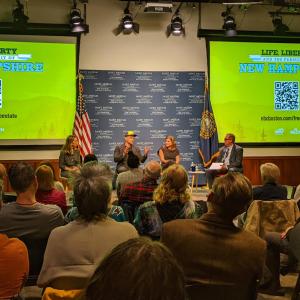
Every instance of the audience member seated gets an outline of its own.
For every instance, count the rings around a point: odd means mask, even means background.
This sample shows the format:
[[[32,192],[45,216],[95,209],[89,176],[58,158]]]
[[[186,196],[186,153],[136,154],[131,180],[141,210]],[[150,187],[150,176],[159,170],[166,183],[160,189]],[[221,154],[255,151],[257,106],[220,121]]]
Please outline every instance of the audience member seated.
[[[197,218],[203,214],[201,207],[190,199],[191,195],[188,186],[188,176],[186,170],[180,165],[174,164],[163,171],[160,183],[159,184],[153,195],[153,200],[142,204],[137,210],[136,216],[134,220],[134,224],[141,235],[147,235],[154,239],[159,239],[161,232],[162,224],[175,219]]]
[[[12,299],[15,297],[17,297],[27,278],[29,270],[29,265],[28,254],[27,249],[24,243],[18,239],[14,238],[9,238],[4,234],[0,234],[0,299]]]
[[[263,185],[262,186],[258,186],[253,188],[253,199],[256,200],[286,200],[287,198],[287,191],[286,187],[283,186],[278,183],[279,182],[280,174],[280,170],[277,165],[276,165],[272,163],[265,163],[260,166],[260,170],[262,183]]]
[[[154,242],[145,238],[139,238],[135,239],[131,239],[114,248],[110,254],[102,261],[89,282],[86,292],[86,300],[118,300],[122,299],[127,300],[139,299],[148,300],[185,300],[184,279],[182,271],[174,257],[171,253],[165,246],[158,242]]]
[[[288,227],[285,231],[281,233],[275,232],[268,232],[265,237],[267,244],[267,254],[266,265],[267,267],[265,277],[264,284],[261,289],[261,292],[272,295],[284,295],[285,290],[281,287],[280,280],[280,273],[286,274],[295,267],[295,265],[300,258],[300,219],[298,219],[296,225]],[[281,265],[281,253],[288,255],[287,261],[283,261],[285,265]]]
[[[56,227],[64,224],[63,215],[61,209],[55,205],[46,205],[37,202],[35,196],[37,189],[37,180],[32,166],[24,162],[20,162],[13,165],[8,171],[8,175],[11,187],[17,194],[16,202],[12,202],[4,204],[0,212],[0,233],[4,233],[11,237],[16,237],[30,239],[44,239],[48,237],[52,229]]]
[[[213,185],[212,190],[208,197],[208,207],[209,211],[197,220],[176,220],[164,224],[162,232],[161,240],[173,253],[182,267],[184,272],[187,285],[195,285],[199,284],[211,286],[216,285],[220,285],[236,287],[240,288],[241,294],[234,299],[248,299],[245,295],[249,293],[254,287],[255,281],[261,277],[265,258],[266,245],[264,241],[252,233],[236,228],[233,223],[233,219],[244,211],[246,207],[252,198],[252,187],[250,181],[240,173],[229,173],[216,179]],[[209,297],[204,300],[214,300],[219,299],[213,292]]]
[[[64,226],[55,229],[51,232],[45,252],[43,265],[38,280],[38,286],[43,287],[50,286],[56,289],[80,289],[84,288],[87,282],[92,275],[102,259],[117,245],[131,238],[137,237],[138,235],[134,227],[130,224],[126,222],[118,223],[107,216],[108,206],[111,196],[111,187],[108,182],[112,174],[107,174],[107,170],[100,165],[84,165],[74,178],[74,197],[77,204],[79,215],[77,219]]]
[[[83,164],[84,162],[84,164],[88,163],[93,162],[96,164],[98,163],[98,159],[96,155],[94,154],[87,154],[84,158]]]
[[[157,181],[161,174],[161,168],[160,164],[156,161],[149,161],[146,165],[144,169],[144,173],[142,181],[127,184],[123,186],[121,194],[119,198],[119,203],[123,208],[126,213],[128,221],[132,223],[135,215],[136,210],[139,206],[145,202],[153,200],[153,193],[155,189],[156,189],[158,185]]]
[[[52,172],[53,172],[54,182],[54,188],[57,190],[64,192],[64,187],[62,183],[63,182],[60,182],[57,176],[54,168],[52,164],[49,160],[43,160],[45,161],[41,161],[38,167],[44,165],[45,165],[51,168]]]
[[[67,210],[67,206],[65,193],[54,188],[54,176],[53,172],[49,166],[43,165],[39,167],[38,167],[36,171],[36,175],[38,184],[38,188],[35,196],[37,201],[44,204],[53,204],[59,206],[64,214],[66,214]]]
[[[108,205],[108,211],[107,215],[111,218],[119,222],[122,222],[127,220],[123,210],[121,206],[113,205],[110,202]],[[99,168],[101,168],[101,174],[107,178],[107,182],[111,185],[111,173],[112,175],[111,169],[109,165],[105,163],[99,163],[95,160],[91,160],[86,162],[84,165],[87,166],[99,165]],[[73,203],[73,207],[69,209],[69,210],[65,216],[65,222],[69,224],[72,220],[73,221],[79,217],[79,213],[78,211],[77,204],[74,198],[73,191],[71,194],[71,202]]]
[[[143,179],[143,171],[140,167],[139,169],[140,162],[139,157],[136,155],[131,151],[129,151],[128,154],[127,163],[129,170],[118,174],[116,182],[116,187],[118,199],[120,195],[123,187],[124,186],[129,183],[137,182]]]

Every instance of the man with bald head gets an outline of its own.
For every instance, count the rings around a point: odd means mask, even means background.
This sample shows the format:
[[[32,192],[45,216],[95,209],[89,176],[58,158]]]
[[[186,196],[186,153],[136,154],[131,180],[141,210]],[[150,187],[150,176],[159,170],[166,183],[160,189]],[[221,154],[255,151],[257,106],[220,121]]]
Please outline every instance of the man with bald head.
[[[161,174],[161,168],[160,164],[156,161],[152,160],[147,163],[144,169],[144,173],[142,181],[137,182],[128,184],[123,187],[119,198],[119,202],[125,211],[128,211],[128,206],[130,211],[134,214],[135,210],[142,204],[148,201],[152,201],[153,193],[158,184],[157,181]],[[135,216],[128,216],[129,222]]]

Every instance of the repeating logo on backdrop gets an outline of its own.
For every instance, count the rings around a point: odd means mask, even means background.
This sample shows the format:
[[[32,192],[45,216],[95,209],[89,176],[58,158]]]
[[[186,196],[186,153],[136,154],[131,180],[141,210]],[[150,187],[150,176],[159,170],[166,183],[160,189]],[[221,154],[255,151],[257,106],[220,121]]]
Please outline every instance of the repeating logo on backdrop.
[[[208,111],[209,110],[205,110],[202,114],[201,122],[200,137],[204,139],[208,139],[211,138],[216,131],[217,130],[215,121],[213,113]]]

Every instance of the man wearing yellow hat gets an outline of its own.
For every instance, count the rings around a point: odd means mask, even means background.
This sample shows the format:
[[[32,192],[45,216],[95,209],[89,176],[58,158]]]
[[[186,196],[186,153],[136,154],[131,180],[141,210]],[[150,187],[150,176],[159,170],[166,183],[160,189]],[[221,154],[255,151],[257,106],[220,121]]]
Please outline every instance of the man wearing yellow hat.
[[[141,163],[145,162],[147,158],[148,153],[150,149],[149,147],[145,147],[144,150],[144,154],[142,155],[140,148],[134,145],[135,137],[137,136],[134,131],[130,130],[128,131],[127,131],[124,137],[124,143],[121,145],[117,145],[114,151],[114,160],[117,164],[116,168],[115,179],[119,173],[129,170],[129,168],[127,164],[128,152],[131,151],[138,157]]]

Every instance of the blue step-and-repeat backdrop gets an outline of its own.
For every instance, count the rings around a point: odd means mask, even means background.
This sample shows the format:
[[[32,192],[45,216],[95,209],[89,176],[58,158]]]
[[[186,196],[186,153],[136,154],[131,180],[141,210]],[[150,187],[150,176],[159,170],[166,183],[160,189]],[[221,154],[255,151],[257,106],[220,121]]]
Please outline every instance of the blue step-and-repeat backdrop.
[[[192,162],[199,162],[198,150],[199,146],[199,135],[201,116],[204,104],[205,72],[156,72],[134,71],[109,71],[81,70],[83,77],[83,94],[91,122],[92,128],[92,141],[93,150],[99,160],[108,162],[114,170],[113,153],[116,145],[123,142],[124,133],[129,130],[134,130],[137,134],[136,143],[142,150],[146,145],[151,148],[148,159],[158,160],[157,151],[163,143],[166,135],[174,135],[181,155],[181,162],[188,170]]]

